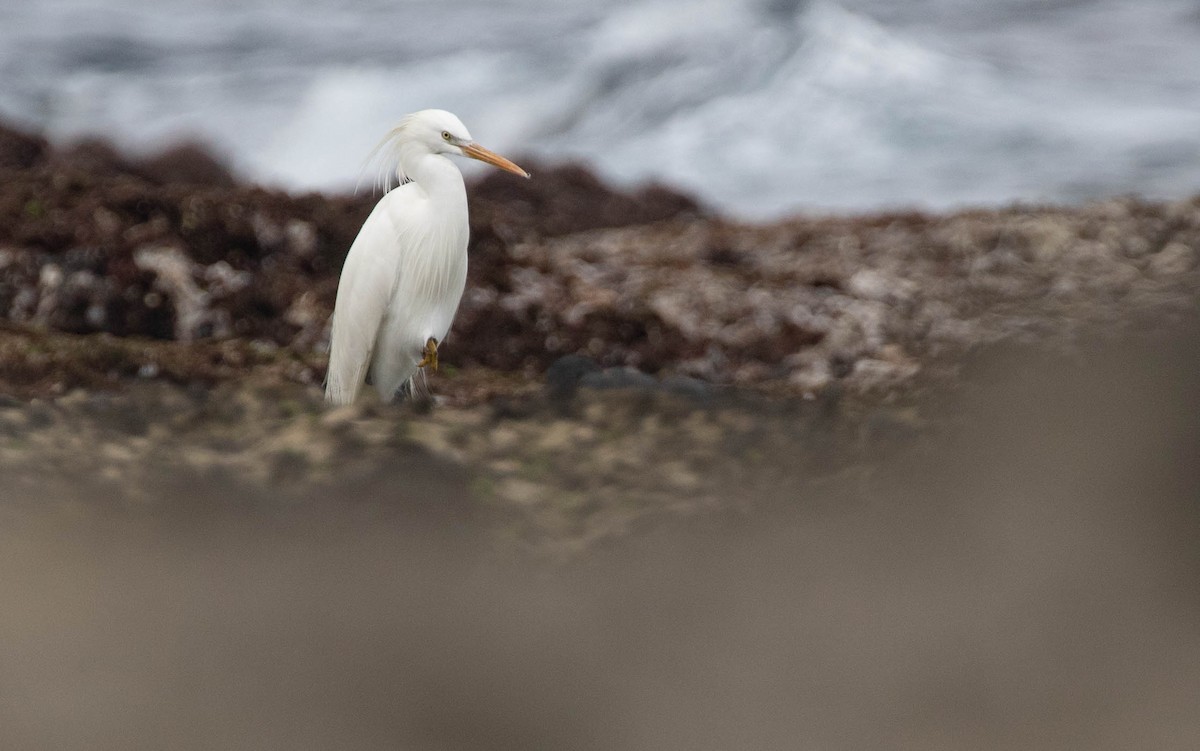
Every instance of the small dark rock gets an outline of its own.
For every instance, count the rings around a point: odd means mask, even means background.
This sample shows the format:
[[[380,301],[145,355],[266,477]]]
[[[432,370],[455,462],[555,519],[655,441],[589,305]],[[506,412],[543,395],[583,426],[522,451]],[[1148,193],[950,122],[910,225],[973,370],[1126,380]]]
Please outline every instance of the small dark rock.
[[[585,374],[580,380],[580,386],[597,389],[628,389],[657,390],[660,385],[657,379],[632,367],[617,367]]]
[[[0,409],[10,409],[22,407],[25,403],[12,396],[6,394],[0,393]]]
[[[574,396],[583,378],[600,370],[599,365],[593,360],[585,356],[571,354],[561,357],[549,366],[546,372],[546,387],[548,396],[552,400],[561,402],[570,400]]]
[[[714,387],[710,383],[697,379],[685,376],[671,376],[664,379],[661,384],[664,390],[696,400],[709,400],[715,393]]]

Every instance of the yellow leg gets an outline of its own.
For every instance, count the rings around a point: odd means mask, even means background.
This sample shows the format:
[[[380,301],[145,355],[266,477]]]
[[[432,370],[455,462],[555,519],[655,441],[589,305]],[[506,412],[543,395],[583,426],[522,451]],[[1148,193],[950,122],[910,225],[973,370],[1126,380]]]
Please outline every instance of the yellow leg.
[[[438,344],[437,340],[433,338],[429,338],[426,343],[422,360],[418,364],[419,369],[427,366],[431,367],[435,372],[438,368]]]

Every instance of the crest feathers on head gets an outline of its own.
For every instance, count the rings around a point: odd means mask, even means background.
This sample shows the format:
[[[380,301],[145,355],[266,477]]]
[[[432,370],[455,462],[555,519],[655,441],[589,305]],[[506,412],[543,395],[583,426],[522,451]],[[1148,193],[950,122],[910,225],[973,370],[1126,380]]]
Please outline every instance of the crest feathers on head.
[[[400,160],[400,150],[402,143],[402,137],[413,121],[414,115],[408,115],[382,138],[367,156],[360,170],[360,178],[356,188],[361,187],[363,175],[373,173],[373,188],[385,193],[398,185],[406,183],[410,180],[403,172]]]

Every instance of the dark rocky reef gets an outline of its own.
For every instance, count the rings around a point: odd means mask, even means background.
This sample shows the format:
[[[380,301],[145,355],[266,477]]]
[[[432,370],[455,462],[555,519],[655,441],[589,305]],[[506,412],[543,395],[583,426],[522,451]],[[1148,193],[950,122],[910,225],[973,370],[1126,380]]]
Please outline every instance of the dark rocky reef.
[[[1180,311],[1195,303],[1200,245],[1200,199],[1164,204],[1122,199],[1075,208],[1016,207],[939,216],[903,212],[852,218],[801,218],[750,227],[712,216],[693,199],[658,185],[627,192],[607,186],[581,166],[533,166],[532,181],[494,173],[471,185],[471,268],[468,288],[444,358],[453,367],[536,376],[565,354],[587,356],[602,368],[631,367],[652,374],[811,395],[833,384],[861,390],[887,389],[910,378],[932,356],[998,340],[1068,332],[1079,325],[1127,319],[1133,311]],[[0,128],[0,319],[19,329],[33,328],[53,348],[53,332],[191,343],[210,360],[222,341],[290,351],[306,382],[320,382],[320,359],[342,260],[376,196],[294,195],[243,184],[200,146],[186,144],[149,159],[133,160],[96,141],[57,150],[38,137]],[[9,360],[4,381],[28,382]],[[146,372],[141,361],[116,370]]]
[[[202,147],[187,143],[138,162],[120,154],[102,141],[88,141],[57,151],[42,138],[0,127],[0,320],[59,332],[182,341],[249,339],[309,351],[320,348],[336,293],[337,275],[346,252],[377,197],[296,195],[242,184]],[[533,183],[489,177],[472,186],[472,286],[507,286],[512,245],[568,234],[572,229],[624,226],[700,212],[696,202],[685,196],[654,185],[632,195],[610,189],[581,167],[537,167],[539,178]],[[500,359],[487,349],[510,347],[512,342],[475,338],[477,351],[459,350],[468,361],[492,362]],[[465,346],[466,332],[455,337]]]

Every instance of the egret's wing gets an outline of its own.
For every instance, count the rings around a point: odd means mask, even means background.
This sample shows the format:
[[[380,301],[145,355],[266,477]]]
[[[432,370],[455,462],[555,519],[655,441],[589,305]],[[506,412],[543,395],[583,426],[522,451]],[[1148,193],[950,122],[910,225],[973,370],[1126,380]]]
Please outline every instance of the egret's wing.
[[[414,198],[406,186],[401,186],[384,196],[367,219],[349,251],[339,281],[331,332],[329,365],[326,383],[326,400],[336,404],[349,404],[355,401],[366,377],[379,328],[388,309],[400,269],[400,260],[407,234],[405,204]]]

